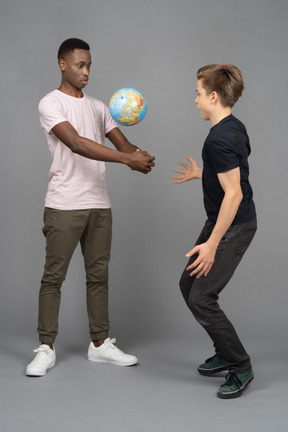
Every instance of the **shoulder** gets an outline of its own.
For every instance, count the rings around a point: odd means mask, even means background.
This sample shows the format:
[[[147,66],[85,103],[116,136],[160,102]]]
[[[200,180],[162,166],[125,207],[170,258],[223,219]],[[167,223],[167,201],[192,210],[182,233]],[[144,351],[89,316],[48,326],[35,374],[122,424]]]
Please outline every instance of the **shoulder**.
[[[246,129],[243,123],[232,115],[220,122],[221,123],[211,130],[210,134],[210,140],[214,142],[215,141],[219,141],[223,143],[227,143],[227,145],[234,145],[242,138],[247,135]]]
[[[38,107],[40,112],[48,107],[59,105],[60,105],[62,101],[62,104],[64,99],[61,96],[61,92],[60,92],[57,90],[53,90],[44,96],[40,101]]]
[[[39,103],[40,104],[45,103],[47,101],[53,100],[57,100],[61,94],[62,93],[57,90],[56,89],[48,93],[43,97],[41,99]]]
[[[45,126],[47,131],[50,131],[55,125],[61,121],[67,121],[67,111],[69,111],[69,102],[65,94],[57,90],[54,90],[42,98],[39,103],[38,108],[40,119],[40,123]]]
[[[246,133],[246,128],[244,124],[237,118],[235,117],[231,114],[226,120],[224,119],[223,123],[219,125],[219,128],[216,128],[217,133],[226,134],[237,135]]]

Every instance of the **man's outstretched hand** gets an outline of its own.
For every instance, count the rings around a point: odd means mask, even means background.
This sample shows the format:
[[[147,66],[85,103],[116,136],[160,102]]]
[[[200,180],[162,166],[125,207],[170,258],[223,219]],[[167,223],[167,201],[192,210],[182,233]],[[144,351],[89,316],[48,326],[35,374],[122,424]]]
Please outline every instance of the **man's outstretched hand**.
[[[139,149],[135,152],[127,154],[129,155],[129,160],[127,164],[131,169],[142,173],[145,174],[149,173],[155,165],[154,161],[155,157],[150,155],[148,152]]]
[[[181,174],[181,176],[173,176],[172,179],[177,180],[173,182],[176,184],[182,183],[194,179],[198,179],[202,178],[202,168],[200,168],[195,160],[193,160],[188,154],[187,158],[191,165],[181,162],[179,162],[179,165],[185,169],[180,170],[178,169],[173,169],[174,172]]]

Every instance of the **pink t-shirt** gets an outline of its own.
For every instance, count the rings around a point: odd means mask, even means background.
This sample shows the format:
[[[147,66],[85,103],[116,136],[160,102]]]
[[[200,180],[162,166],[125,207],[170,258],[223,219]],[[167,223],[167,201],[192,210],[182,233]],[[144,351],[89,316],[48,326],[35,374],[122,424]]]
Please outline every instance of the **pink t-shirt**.
[[[105,179],[105,162],[92,160],[74,153],[53,134],[52,128],[61,122],[68,121],[76,130],[80,136],[88,138],[100,144],[105,146],[105,135],[114,128],[118,127],[112,118],[106,105],[100,101],[85,94],[83,98],[76,98],[68,95],[58,90],[54,90],[43,98],[39,104],[40,122],[46,136],[52,160],[48,181],[48,188],[44,206],[62,210],[71,210],[95,208],[110,208],[111,204]]]

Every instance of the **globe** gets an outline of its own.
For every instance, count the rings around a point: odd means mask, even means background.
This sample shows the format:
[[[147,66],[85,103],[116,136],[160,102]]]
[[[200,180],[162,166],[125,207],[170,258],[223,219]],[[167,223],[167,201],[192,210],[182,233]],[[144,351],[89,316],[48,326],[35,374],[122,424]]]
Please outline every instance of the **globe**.
[[[116,122],[121,125],[125,126],[129,126],[134,125],[138,123],[143,119],[146,114],[147,110],[147,102],[143,94],[139,91],[133,88],[126,87],[119,90],[114,93],[110,100],[109,104],[109,108],[111,115]]]

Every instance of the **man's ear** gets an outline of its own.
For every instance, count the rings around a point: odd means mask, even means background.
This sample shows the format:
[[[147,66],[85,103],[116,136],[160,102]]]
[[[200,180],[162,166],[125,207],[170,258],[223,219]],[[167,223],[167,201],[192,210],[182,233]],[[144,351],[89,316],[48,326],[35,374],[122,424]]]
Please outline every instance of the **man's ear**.
[[[59,66],[61,71],[64,72],[66,68],[66,64],[65,60],[60,58],[58,62]]]
[[[211,99],[211,102],[215,104],[219,99],[218,93],[216,91],[212,91],[210,95]]]

